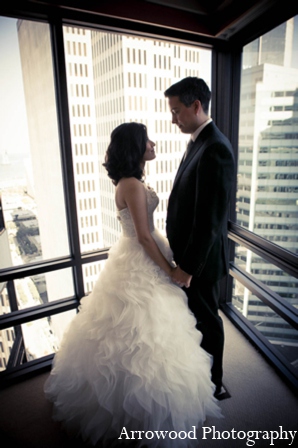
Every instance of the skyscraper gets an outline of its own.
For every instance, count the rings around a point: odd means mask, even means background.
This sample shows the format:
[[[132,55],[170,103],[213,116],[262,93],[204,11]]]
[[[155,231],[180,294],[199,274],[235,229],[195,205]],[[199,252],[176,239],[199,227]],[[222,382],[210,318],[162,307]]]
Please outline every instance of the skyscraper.
[[[44,260],[54,259],[59,256],[69,256],[69,251],[61,166],[60,144],[57,119],[57,114],[50,34],[48,25],[43,23],[20,20],[17,23],[18,36],[27,118],[28,129],[30,144],[30,160],[33,180],[31,193],[36,204],[37,216],[41,247],[40,257]],[[47,297],[50,302],[63,297],[69,297],[73,295],[73,283],[71,269],[47,273],[45,278]],[[56,315],[51,318],[51,327],[45,323],[47,329],[41,337],[45,337],[44,345],[52,354],[51,345],[47,341],[55,338],[59,341],[70,318],[76,312],[70,312],[65,315]],[[34,305],[35,297],[38,293],[32,286],[32,278],[27,278],[22,281],[24,285],[18,301],[22,302],[22,296],[26,296],[29,304]],[[33,323],[38,334],[39,320]],[[27,347],[32,337],[28,329]]]
[[[160,199],[160,203],[155,215],[155,221],[158,228],[164,232],[167,203],[173,180],[186,147],[189,136],[183,135],[171,122],[170,112],[163,92],[173,83],[186,76],[198,76],[204,78],[210,84],[211,70],[211,51],[156,40],[92,31],[92,49],[93,53],[97,132],[100,167],[100,185],[102,206],[102,225],[104,246],[114,244],[120,229],[116,219],[114,200],[114,187],[101,164],[110,139],[110,134],[115,127],[124,122],[136,121],[144,123],[147,127],[150,139],[156,142],[157,159],[147,164],[145,168],[146,174],[146,182],[156,190]]]
[[[293,19],[266,35],[261,46],[256,46],[257,42],[248,45],[244,50],[244,68],[242,76],[238,174],[237,213],[237,221],[242,226],[294,253],[298,253],[298,204],[297,200],[298,186],[297,168],[298,164],[298,111],[297,103],[298,81],[298,70],[290,67],[293,32]],[[297,357],[296,349],[298,338],[297,331],[292,328],[254,295],[247,290],[235,288],[234,303],[263,334],[275,345],[283,348],[294,361]],[[258,256],[239,246],[237,250],[238,264],[244,265],[245,269],[294,306],[298,306],[298,281],[285,272]],[[251,47],[259,48],[253,64],[249,66],[252,61]],[[246,57],[246,50],[249,54],[249,58]]]
[[[272,30],[247,45],[243,54],[243,67],[246,68],[267,63],[270,64],[286,67],[291,67],[292,63],[293,48],[294,28],[295,19],[291,19]]]
[[[115,242],[120,230],[116,217],[114,201],[114,187],[102,165],[112,130],[119,124],[128,121],[138,121],[147,125],[150,138],[157,141],[157,160],[146,167],[146,180],[160,195],[160,205],[155,218],[158,226],[163,231],[166,203],[175,173],[189,137],[172,128],[169,111],[163,93],[168,86],[182,77],[190,75],[203,77],[210,83],[211,59],[210,51],[153,40],[99,32],[81,28],[64,26],[63,31],[66,67],[72,152],[81,253],[108,247]],[[49,29],[46,24],[20,20],[18,24],[18,33],[29,130],[32,167],[32,194],[37,205],[41,252],[41,256],[45,260],[69,254],[60,155],[60,147]],[[73,281],[70,269],[46,274],[46,292],[49,301],[73,295]],[[100,263],[84,264],[85,293],[90,292],[101,269]],[[74,312],[68,316],[59,315],[51,317],[51,326],[58,342]]]

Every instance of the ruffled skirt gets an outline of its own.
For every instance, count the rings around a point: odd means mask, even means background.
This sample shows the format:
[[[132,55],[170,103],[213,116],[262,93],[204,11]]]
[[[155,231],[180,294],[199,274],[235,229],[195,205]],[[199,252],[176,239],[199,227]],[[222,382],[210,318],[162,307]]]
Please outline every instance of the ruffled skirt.
[[[221,417],[221,412],[213,396],[214,388],[210,378],[211,357],[200,347],[201,333],[195,329],[196,320],[188,308],[186,294],[165,275],[148,256],[136,239],[122,236],[109,252],[109,257],[91,294],[82,299],[79,313],[75,317],[64,337],[59,351],[55,357],[52,371],[45,385],[46,397],[53,402],[53,419],[62,422],[65,429],[71,434],[80,436],[94,445],[99,441],[111,446],[113,439],[119,442],[133,440],[141,446],[156,447],[177,447],[198,446],[193,431],[204,422],[207,415]],[[166,239],[155,230],[153,235],[158,245],[169,261],[173,257]]]

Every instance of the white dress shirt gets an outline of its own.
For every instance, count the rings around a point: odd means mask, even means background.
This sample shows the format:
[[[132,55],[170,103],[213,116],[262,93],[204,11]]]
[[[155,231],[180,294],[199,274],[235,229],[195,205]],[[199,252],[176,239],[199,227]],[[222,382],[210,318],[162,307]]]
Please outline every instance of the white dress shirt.
[[[186,158],[190,149],[190,143],[194,142],[200,133],[204,128],[206,126],[212,121],[212,118],[208,118],[203,124],[198,127],[196,131],[192,134],[191,133],[191,138],[188,144],[187,148],[185,152],[182,160],[184,161]]]
[[[203,124],[198,127],[196,131],[192,134],[191,135],[191,140],[194,141],[195,141],[198,136],[200,133],[204,128],[206,126],[212,121],[212,118],[208,118]]]

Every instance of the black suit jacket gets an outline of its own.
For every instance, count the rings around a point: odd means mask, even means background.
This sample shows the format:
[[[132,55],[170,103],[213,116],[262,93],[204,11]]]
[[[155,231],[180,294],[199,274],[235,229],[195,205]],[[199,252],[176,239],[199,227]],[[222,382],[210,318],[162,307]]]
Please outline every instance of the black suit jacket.
[[[170,245],[173,251],[175,260],[185,272],[197,277],[203,278],[209,281],[217,281],[228,273],[227,230],[227,222],[228,206],[231,190],[234,180],[235,165],[232,147],[229,141],[219,130],[214,123],[210,122],[201,132],[194,143],[185,161],[180,164],[169,199],[166,229]]]

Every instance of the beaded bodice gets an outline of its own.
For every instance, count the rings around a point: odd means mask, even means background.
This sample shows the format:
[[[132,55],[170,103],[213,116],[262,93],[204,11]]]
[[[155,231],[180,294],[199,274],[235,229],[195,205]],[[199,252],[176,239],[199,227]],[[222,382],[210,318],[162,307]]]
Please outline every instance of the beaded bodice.
[[[124,236],[129,237],[137,237],[132,217],[128,208],[125,208],[117,212],[117,217],[120,222]],[[155,191],[150,188],[144,184],[145,189],[147,198],[147,205],[148,215],[149,227],[151,233],[154,229],[154,224],[153,215],[154,211],[158,205],[159,199]]]

